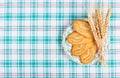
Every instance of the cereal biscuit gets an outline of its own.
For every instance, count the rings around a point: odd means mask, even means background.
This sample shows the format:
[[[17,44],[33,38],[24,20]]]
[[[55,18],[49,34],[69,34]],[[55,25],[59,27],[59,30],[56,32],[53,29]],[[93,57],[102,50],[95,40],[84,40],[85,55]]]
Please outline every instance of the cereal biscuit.
[[[94,46],[86,50],[86,52],[80,56],[80,61],[84,64],[88,64],[93,60],[95,55],[97,51],[97,46],[95,44]]]
[[[85,53],[86,50],[92,47],[95,43],[93,42],[91,42],[87,44],[74,45],[73,45],[71,50],[71,54],[75,56],[80,56]]]
[[[73,29],[77,32],[85,37],[90,38],[94,38],[92,34],[91,29],[89,23],[83,20],[75,20],[72,25]]]
[[[82,44],[85,43],[83,44],[88,43],[94,40],[92,39],[88,39],[78,33],[74,31],[75,32],[70,33],[67,37],[67,41],[71,44],[75,45],[78,44]]]
[[[86,50],[86,45],[85,44],[82,44],[78,45],[73,45],[71,50],[71,54],[74,56],[79,56],[83,54]]]

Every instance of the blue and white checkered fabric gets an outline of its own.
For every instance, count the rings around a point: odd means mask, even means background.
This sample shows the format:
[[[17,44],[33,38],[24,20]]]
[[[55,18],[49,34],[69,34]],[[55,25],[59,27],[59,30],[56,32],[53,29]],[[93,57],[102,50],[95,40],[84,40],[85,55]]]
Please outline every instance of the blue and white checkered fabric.
[[[90,78],[88,77],[95,78],[109,78],[120,77],[120,0],[101,0],[101,2],[98,0],[0,0],[0,78],[64,78]],[[109,29],[110,40],[110,44],[109,51],[106,55],[105,58],[108,65],[107,64],[107,67],[100,66],[102,65],[94,66],[89,65],[87,66],[82,66],[71,61],[68,58],[65,54],[63,50],[63,48],[61,44],[62,38],[63,33],[66,27],[71,24],[73,20],[78,19],[82,19],[87,18],[87,12],[88,8],[93,9],[98,5],[102,4],[105,11],[108,7],[112,7],[112,12]],[[90,10],[93,11],[95,10]]]

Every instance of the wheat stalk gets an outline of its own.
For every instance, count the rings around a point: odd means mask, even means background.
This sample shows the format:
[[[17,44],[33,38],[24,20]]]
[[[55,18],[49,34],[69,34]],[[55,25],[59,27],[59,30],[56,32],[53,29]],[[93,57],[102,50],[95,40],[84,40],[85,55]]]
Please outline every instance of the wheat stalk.
[[[98,37],[101,38],[101,33],[100,35],[101,30],[100,32],[99,21],[99,13],[97,8],[95,11],[95,26]]]
[[[94,38],[98,47],[99,47],[99,41],[98,43],[99,39],[98,36],[96,32],[97,31],[95,27],[93,19],[90,13],[88,13],[88,21],[90,25]]]
[[[112,9],[108,9],[105,22],[102,22],[105,24],[101,25],[102,29],[101,30],[102,32],[101,33],[102,35],[101,44],[102,42],[101,47],[103,47],[103,41],[106,35],[108,28],[109,21],[111,10]],[[102,49],[104,48],[101,48],[100,59],[105,67],[106,64],[104,60],[103,52]]]
[[[103,49],[103,45],[102,36],[102,32],[103,22],[104,24],[103,19],[103,14],[101,9],[98,10],[97,8],[97,18],[96,16],[97,19],[99,31],[99,40],[100,38],[99,45],[100,57],[99,58],[102,62],[103,65],[106,66],[106,64],[104,60]],[[96,23],[96,22],[95,21],[95,23]]]
[[[99,44],[98,42],[99,46],[100,55],[99,59],[103,62],[102,63],[105,67],[106,64],[104,60],[103,51],[102,44],[103,46],[102,41],[102,35],[101,34],[102,30],[101,32],[102,27],[101,29],[103,21],[103,16],[102,18],[103,15],[101,9],[96,9],[96,17],[95,18],[97,19],[95,23],[98,24],[94,27],[98,28],[98,29],[97,33],[98,31]]]
[[[111,12],[111,9],[108,9],[106,17],[104,26],[102,31],[103,33],[102,34],[103,38],[105,38],[108,28],[109,21]]]
[[[106,14],[106,19],[104,22],[103,14],[101,8],[100,10],[96,9],[95,12],[95,21],[93,21],[93,19],[90,13],[88,11],[88,21],[90,25],[94,38],[100,51],[100,55],[99,59],[101,60],[103,65],[106,66],[105,59],[104,61],[103,48],[103,44],[104,40],[108,27],[109,19],[111,11],[111,9],[108,9],[107,16]]]
[[[99,26],[101,35],[101,39],[103,37],[102,34],[104,32],[102,32],[104,24],[103,11],[101,8],[99,11]]]

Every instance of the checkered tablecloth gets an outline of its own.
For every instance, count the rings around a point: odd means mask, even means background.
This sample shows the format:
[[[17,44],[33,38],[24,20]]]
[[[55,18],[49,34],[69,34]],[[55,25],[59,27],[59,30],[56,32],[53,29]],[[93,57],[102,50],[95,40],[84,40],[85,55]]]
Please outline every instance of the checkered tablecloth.
[[[90,78],[88,77],[94,78],[98,78],[102,77],[107,78],[120,77],[120,0],[100,0],[88,0],[0,0],[0,78],[51,78]],[[106,9],[109,7],[113,8],[112,9],[112,13],[110,21],[109,32],[110,40],[109,49],[105,56],[106,61],[108,65],[104,67],[100,65],[90,65],[86,66],[77,64],[70,60],[69,59],[65,54],[63,48],[61,44],[62,40],[62,36],[64,31],[67,26],[71,24],[73,20],[78,19],[83,19],[87,18],[87,12],[88,8],[92,9],[94,9],[90,11],[93,11],[97,4],[98,5],[102,4],[104,9]]]

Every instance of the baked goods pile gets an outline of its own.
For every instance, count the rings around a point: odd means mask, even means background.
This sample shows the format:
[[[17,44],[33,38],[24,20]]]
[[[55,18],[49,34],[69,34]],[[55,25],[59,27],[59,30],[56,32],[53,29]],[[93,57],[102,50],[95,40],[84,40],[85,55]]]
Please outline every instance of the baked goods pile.
[[[67,40],[70,44],[72,44],[71,54],[74,56],[79,56],[80,58],[81,63],[86,64],[90,63],[94,58],[95,54],[96,54],[97,50],[98,49],[93,36],[90,26],[88,22],[83,20],[75,20],[72,25],[74,31],[68,35]]]
[[[76,20],[72,23],[72,27],[74,31],[67,36],[67,39],[68,43],[72,44],[71,55],[76,56],[78,56],[80,59],[81,63],[85,64],[89,64],[94,58],[96,53],[99,51],[100,53],[99,60],[103,63],[101,64],[106,65],[104,59],[103,50],[104,46],[103,48],[104,44],[103,43],[106,37],[106,35],[108,27],[109,21],[111,10],[112,9],[108,9],[107,16],[106,14],[106,18],[104,21],[103,12],[102,14],[102,9],[97,9],[95,10],[95,14],[94,19],[90,13],[88,13],[88,21],[82,20]]]

